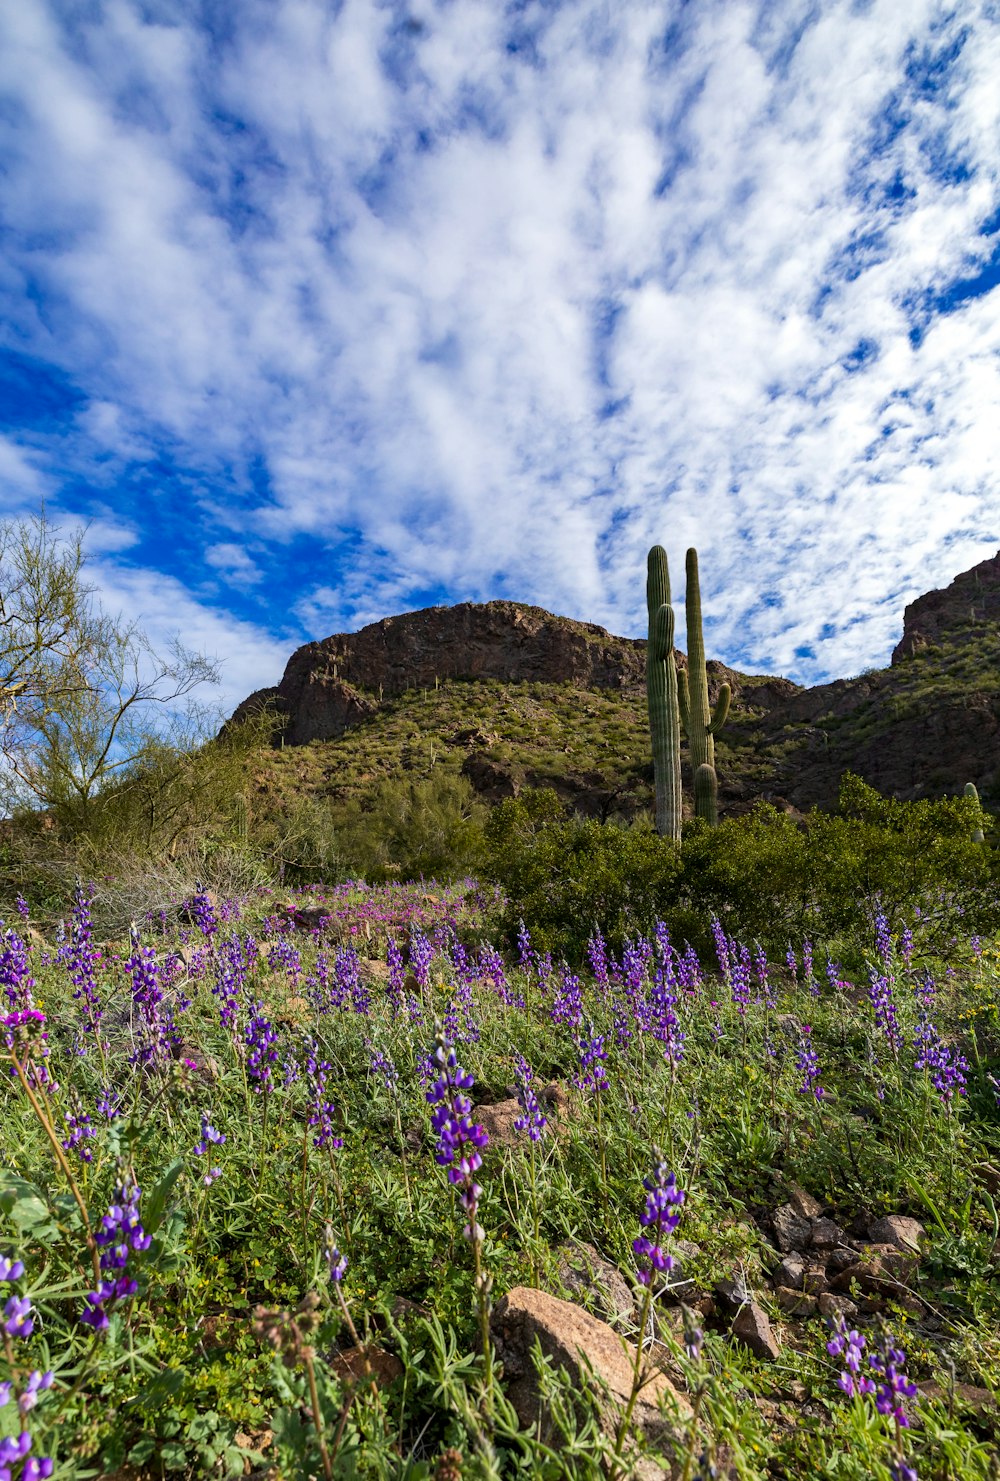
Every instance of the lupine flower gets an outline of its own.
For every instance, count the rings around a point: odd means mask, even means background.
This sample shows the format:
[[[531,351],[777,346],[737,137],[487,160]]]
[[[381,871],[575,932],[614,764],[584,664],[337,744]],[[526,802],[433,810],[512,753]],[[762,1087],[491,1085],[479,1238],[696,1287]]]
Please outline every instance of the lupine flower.
[[[903,1037],[899,1024],[893,992],[893,979],[872,966],[870,974],[869,999],[872,1005],[876,1027],[882,1030],[892,1054],[897,1055],[902,1045]]]
[[[567,970],[563,971],[559,986],[554,997],[551,1012],[552,1020],[567,1027],[574,1032],[582,1025],[583,1017],[582,986],[579,978]]]
[[[133,1063],[144,1065],[168,1059],[180,1041],[180,1036],[174,1024],[172,1015],[165,1001],[155,954],[151,947],[141,945],[137,926],[133,923],[130,934],[131,952],[125,966],[130,979],[132,1000],[138,1021],[136,1036],[136,1048],[132,1058]]]
[[[49,1072],[46,1062],[50,1053],[47,1041],[46,1016],[40,1009],[26,1008],[9,1013],[0,1019],[0,1036],[7,1050],[17,1056],[28,1084],[34,1089],[50,1094],[58,1090],[58,1085]],[[17,1074],[12,1065],[10,1072],[11,1076]]]
[[[84,1004],[85,1029],[95,1034],[103,1014],[96,983],[96,967],[101,957],[93,945],[93,933],[90,912],[91,896],[82,885],[78,885],[74,896],[73,919],[70,941],[59,949],[57,956],[66,968],[75,987],[73,997]]]
[[[34,1328],[34,1322],[30,1298],[26,1297],[10,1296],[3,1309],[3,1331],[8,1337],[21,1338],[30,1336]]]
[[[54,1375],[51,1370],[44,1372],[33,1370],[27,1379],[17,1400],[20,1413],[24,1417],[36,1407],[39,1393],[46,1391],[52,1386]]]
[[[399,1017],[404,1010],[404,997],[405,967],[401,951],[395,940],[390,936],[387,946],[387,962],[388,968],[387,995],[389,1000],[393,1018]]]
[[[539,1142],[548,1124],[547,1118],[542,1111],[535,1092],[533,1071],[525,1058],[519,1054],[516,1061],[517,1095],[522,1114],[514,1120],[514,1130],[526,1133],[531,1141]]]
[[[184,910],[208,942],[218,931],[219,925],[211,899],[201,883],[197,882],[194,896],[186,902]]]
[[[929,1070],[931,1081],[939,1097],[947,1107],[956,1094],[962,1095],[966,1093],[969,1064],[959,1050],[942,1039],[936,1027],[925,1012],[915,1033],[915,1045],[918,1051],[914,1066],[917,1070]]]
[[[609,1085],[604,1068],[607,1057],[604,1035],[597,1033],[591,1023],[588,1033],[580,1038],[578,1045],[580,1071],[574,1078],[574,1084],[578,1089],[596,1094],[608,1089]]]
[[[903,1408],[903,1401],[914,1398],[917,1393],[916,1385],[908,1378],[903,1369],[905,1354],[903,1350],[894,1346],[890,1338],[886,1337],[881,1348],[869,1356],[870,1367],[876,1373],[875,1399],[876,1408],[880,1414],[892,1418],[896,1425],[904,1428],[909,1426],[909,1420]]]
[[[324,1247],[324,1256],[327,1266],[331,1283],[339,1285],[348,1267],[348,1260],[346,1255],[340,1252],[335,1242],[331,1226],[327,1224],[325,1232]]]
[[[71,1111],[64,1113],[64,1119],[68,1134],[61,1144],[65,1151],[75,1150],[81,1162],[90,1163],[93,1156],[92,1149],[86,1143],[95,1136],[95,1130],[91,1123],[91,1118],[84,1108],[77,1093],[71,1091]]]
[[[11,1260],[6,1257],[0,1257],[0,1283],[15,1282],[22,1277],[26,1268],[21,1260]]]
[[[29,954],[27,944],[13,930],[5,930],[0,941],[0,985],[7,998],[8,1006],[12,1009],[33,1007],[32,993],[35,984],[29,970]]]
[[[264,1005],[258,1003],[245,1031],[245,1041],[247,1049],[247,1071],[257,1093],[268,1092],[273,1088],[272,1068],[278,1057],[276,1046],[278,1034],[264,1014]]]
[[[209,1145],[220,1145],[226,1142],[226,1136],[211,1126],[207,1112],[203,1110],[200,1115],[201,1125],[200,1139],[193,1149],[193,1155],[200,1156],[206,1152]]]
[[[328,1093],[328,1080],[332,1073],[332,1068],[328,1061],[318,1059],[319,1049],[318,1043],[313,1039],[310,1043],[305,1066],[306,1078],[310,1087],[311,1099],[308,1125],[317,1129],[312,1144],[318,1149],[328,1148],[338,1151],[343,1145],[343,1138],[337,1135],[335,1103]]]
[[[665,1161],[658,1152],[655,1156],[651,1175],[643,1180],[646,1196],[645,1206],[639,1217],[640,1225],[647,1231],[633,1241],[633,1249],[640,1262],[636,1275],[643,1285],[651,1286],[657,1273],[667,1273],[673,1268],[674,1258],[662,1248],[664,1240],[675,1232],[680,1220],[680,1209],[685,1200],[685,1193],[677,1187],[674,1173],[668,1171]]]
[[[824,1092],[819,1080],[819,1060],[810,1038],[811,1025],[801,1025],[799,1047],[796,1060],[797,1067],[803,1077],[802,1083],[799,1087],[799,1094],[812,1094],[818,1102],[823,1098]]]
[[[96,1244],[101,1248],[100,1268],[109,1278],[102,1281],[98,1289],[87,1294],[81,1321],[98,1331],[106,1330],[109,1324],[109,1311],[120,1301],[134,1295],[139,1287],[127,1270],[130,1253],[144,1251],[150,1247],[151,1237],[144,1232],[139,1213],[140,1187],[126,1175],[116,1187],[115,1200],[101,1221],[101,1226],[95,1235]]]
[[[606,943],[599,929],[588,939],[587,950],[588,961],[597,986],[603,994],[609,986],[609,969]]]
[[[398,1071],[391,1057],[379,1049],[369,1046],[371,1050],[370,1073],[381,1079],[384,1088],[388,1091],[395,1091],[398,1086],[399,1078]]]
[[[420,931],[412,930],[410,938],[410,949],[409,953],[410,969],[421,991],[425,991],[430,981],[430,968],[434,958],[434,949],[430,941]]]
[[[827,1345],[827,1351],[832,1356],[842,1356],[845,1366],[838,1381],[838,1386],[851,1398],[865,1394],[874,1394],[875,1386],[871,1379],[861,1374],[861,1362],[866,1339],[854,1329],[848,1329],[845,1318],[841,1312],[833,1325],[833,1334]]]
[[[471,1120],[472,1104],[465,1092],[474,1084],[472,1076],[464,1071],[458,1063],[454,1048],[440,1032],[431,1058],[438,1077],[426,1093],[427,1103],[435,1107],[430,1124],[438,1139],[435,1159],[439,1165],[446,1168],[449,1182],[459,1189],[459,1201],[468,1217],[463,1236],[471,1240],[483,1240],[485,1232],[477,1221],[478,1203],[482,1190],[473,1178],[482,1163],[481,1151],[489,1142],[487,1131]]]
[[[517,964],[522,971],[529,972],[534,964],[534,955],[531,944],[530,932],[522,919],[519,923],[519,928],[517,937],[518,955]]]

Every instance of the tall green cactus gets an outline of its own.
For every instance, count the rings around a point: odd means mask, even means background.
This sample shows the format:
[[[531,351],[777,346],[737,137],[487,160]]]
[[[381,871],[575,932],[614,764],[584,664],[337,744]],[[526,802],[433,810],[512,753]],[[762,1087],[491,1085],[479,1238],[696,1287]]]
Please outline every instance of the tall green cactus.
[[[974,783],[970,782],[965,783],[964,792],[964,796],[974,801],[979,806],[979,798],[978,791]],[[973,842],[978,843],[985,842],[983,829],[981,825],[975,828],[973,834]]]
[[[713,765],[703,764],[696,771],[694,780],[695,816],[702,818],[711,826],[717,825],[717,776]]]
[[[721,731],[728,715],[731,695],[730,686],[724,683],[720,688],[714,711],[710,708],[703,636],[697,550],[687,550],[685,604],[687,624],[688,670],[678,673],[678,699],[681,719],[688,738],[692,767],[696,781],[696,812],[713,826],[718,823],[716,785],[710,785],[706,772],[702,783],[701,806],[697,806],[697,780],[702,767],[711,768],[714,777],[714,736]]]
[[[655,823],[658,834],[679,843],[681,835],[682,798],[680,758],[680,723],[677,676],[673,650],[674,632],[674,613],[670,601],[670,587],[667,554],[661,546],[654,546],[649,552],[647,562],[647,599],[649,630],[646,665],[647,695],[655,781]]]

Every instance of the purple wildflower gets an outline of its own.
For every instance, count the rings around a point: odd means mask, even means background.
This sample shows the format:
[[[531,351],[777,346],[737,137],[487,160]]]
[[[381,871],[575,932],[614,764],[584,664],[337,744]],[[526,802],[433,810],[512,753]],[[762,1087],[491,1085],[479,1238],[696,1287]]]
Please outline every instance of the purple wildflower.
[[[202,1156],[207,1150],[209,1145],[220,1145],[226,1142],[226,1136],[211,1126],[208,1113],[203,1110],[200,1115],[201,1127],[199,1140],[192,1150],[194,1156]]]
[[[810,1037],[811,1025],[802,1025],[800,1031],[799,1047],[796,1060],[797,1067],[803,1078],[799,1090],[799,1094],[812,1094],[818,1102],[824,1095],[823,1088],[819,1082],[819,1060]]]
[[[489,1138],[485,1129],[471,1121],[472,1104],[466,1092],[474,1084],[473,1077],[462,1069],[458,1062],[455,1050],[443,1033],[439,1033],[431,1059],[438,1076],[426,1093],[427,1103],[435,1108],[430,1123],[438,1139],[435,1159],[439,1165],[446,1168],[449,1182],[459,1189],[459,1201],[468,1218],[463,1234],[472,1241],[482,1240],[486,1233],[477,1222],[478,1204],[482,1191],[473,1176],[482,1164],[481,1150],[488,1144]]]
[[[149,1248],[152,1238],[144,1232],[140,1217],[140,1187],[126,1175],[115,1188],[115,1200],[101,1220],[101,1226],[95,1235],[96,1244],[101,1248],[100,1268],[107,1278],[102,1280],[97,1290],[87,1295],[81,1321],[96,1331],[105,1331],[109,1324],[109,1312],[122,1300],[132,1297],[138,1289],[137,1283],[128,1271],[129,1254],[142,1252]]]
[[[257,1093],[270,1092],[273,1087],[272,1068],[279,1056],[275,1046],[278,1036],[270,1021],[264,1015],[264,1005],[258,1002],[245,1031],[245,1042],[247,1050],[247,1071]]]
[[[674,1233],[680,1221],[680,1209],[685,1200],[685,1193],[677,1187],[674,1173],[668,1171],[666,1161],[656,1152],[651,1175],[643,1180],[646,1196],[645,1206],[639,1217],[640,1224],[646,1232],[633,1241],[633,1250],[639,1258],[637,1277],[644,1286],[651,1286],[657,1273],[667,1273],[674,1267],[674,1257],[663,1250],[663,1241]]]
[[[517,1095],[522,1114],[514,1120],[514,1130],[526,1133],[532,1142],[539,1142],[549,1122],[541,1109],[534,1087],[534,1077],[528,1061],[520,1055],[516,1059]]]

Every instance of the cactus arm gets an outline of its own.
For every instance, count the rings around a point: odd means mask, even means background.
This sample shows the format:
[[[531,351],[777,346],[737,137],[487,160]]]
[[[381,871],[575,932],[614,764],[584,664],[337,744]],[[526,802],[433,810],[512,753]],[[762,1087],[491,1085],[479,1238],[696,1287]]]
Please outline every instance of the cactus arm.
[[[970,782],[965,783],[964,790],[964,796],[969,799],[973,800],[979,809],[980,802],[978,791],[974,783]],[[983,829],[981,825],[977,825],[973,831],[972,840],[975,843],[984,843],[985,839]]]
[[[727,683],[722,683],[709,727],[709,733],[713,736],[717,735],[724,726],[728,717],[731,700],[731,686]]]
[[[689,695],[686,669],[678,669],[677,674],[678,700],[680,719],[686,733],[690,734],[689,721]]]
[[[704,820],[710,827],[716,827],[718,820],[717,797],[717,777],[714,766],[703,764],[698,767],[695,776],[695,815]]]

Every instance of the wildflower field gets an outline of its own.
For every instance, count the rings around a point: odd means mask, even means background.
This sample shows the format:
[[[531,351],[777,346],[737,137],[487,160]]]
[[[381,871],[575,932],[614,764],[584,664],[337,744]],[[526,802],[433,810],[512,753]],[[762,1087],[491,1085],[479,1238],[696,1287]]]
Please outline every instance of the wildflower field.
[[[61,931],[12,911],[0,940],[0,1316],[0,1481],[48,1477],[701,1477],[973,1478],[997,1476],[1000,1363],[1000,952],[990,940],[956,939],[928,956],[921,923],[879,917],[834,960],[798,940],[776,959],[714,925],[714,952],[699,956],[662,926],[613,955],[596,935],[580,973],[536,950],[526,930],[508,953],[495,947],[498,900],[473,886],[356,887],[167,902],[123,940],[97,942],[85,885]]]

